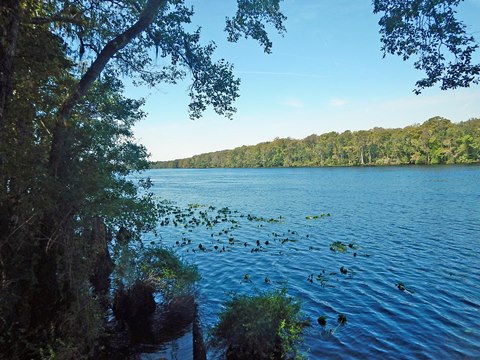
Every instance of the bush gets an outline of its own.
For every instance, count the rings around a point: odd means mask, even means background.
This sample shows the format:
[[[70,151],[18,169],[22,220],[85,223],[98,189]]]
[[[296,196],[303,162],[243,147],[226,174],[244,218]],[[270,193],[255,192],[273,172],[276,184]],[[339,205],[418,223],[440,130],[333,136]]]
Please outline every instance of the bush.
[[[125,289],[129,289],[137,283],[140,282],[147,284],[152,289],[152,293],[160,293],[166,301],[175,296],[188,294],[192,292],[193,285],[200,279],[200,277],[197,267],[184,261],[176,255],[173,250],[160,247],[150,246],[144,246],[141,244],[121,244],[117,243],[114,248],[114,257],[116,261],[114,275],[117,285]]]
[[[192,286],[200,279],[200,275],[196,266],[188,263],[179,258],[172,250],[158,247],[147,247],[141,254],[139,264],[139,278],[152,284],[156,290],[161,293],[166,299],[170,299],[175,296],[189,294],[192,290]]]
[[[277,291],[264,293],[256,296],[235,295],[227,302],[224,310],[220,313],[218,322],[211,332],[211,342],[213,346],[225,349],[227,359],[235,360],[258,359],[298,359],[302,357],[298,352],[297,346],[300,342],[300,337],[307,322],[301,320],[300,303],[287,295],[285,290]]]
[[[125,244],[117,243],[114,250],[115,258],[117,262],[114,274],[116,286],[112,310],[121,330],[127,325],[133,342],[153,341],[153,334],[154,314],[157,308],[157,300],[165,306],[159,311],[167,311],[172,308],[179,311],[178,316],[182,315],[175,305],[182,305],[179,299],[192,299],[190,309],[194,308],[194,303],[191,295],[194,290],[194,284],[200,277],[196,267],[185,262],[181,259],[171,250],[158,247],[147,247],[140,244]]]

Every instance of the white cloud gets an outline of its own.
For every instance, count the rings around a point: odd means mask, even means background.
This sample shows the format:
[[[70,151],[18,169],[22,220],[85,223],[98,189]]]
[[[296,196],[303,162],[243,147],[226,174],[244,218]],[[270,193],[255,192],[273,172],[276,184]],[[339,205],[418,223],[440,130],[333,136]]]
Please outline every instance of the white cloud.
[[[304,106],[304,105],[303,101],[297,98],[291,97],[286,97],[288,98],[284,98],[280,103],[285,106],[293,108],[303,108]]]
[[[347,100],[338,98],[333,98],[335,99],[330,99],[329,102],[330,106],[335,107],[341,107],[347,104]]]

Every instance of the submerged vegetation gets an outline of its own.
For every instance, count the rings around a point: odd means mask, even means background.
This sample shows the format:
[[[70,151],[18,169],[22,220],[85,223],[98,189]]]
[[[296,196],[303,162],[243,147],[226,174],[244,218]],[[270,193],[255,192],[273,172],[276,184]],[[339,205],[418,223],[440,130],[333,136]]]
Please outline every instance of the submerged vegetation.
[[[152,168],[218,168],[297,167],[383,165],[402,165],[459,164],[480,163],[480,119],[473,119],[456,124],[442,117],[435,117],[419,125],[409,126],[402,129],[390,129],[376,128],[366,131],[347,131],[340,133],[332,132],[320,135],[311,135],[302,140],[286,138],[251,146],[245,146],[233,149],[198,155],[191,158],[169,161],[151,163]]]

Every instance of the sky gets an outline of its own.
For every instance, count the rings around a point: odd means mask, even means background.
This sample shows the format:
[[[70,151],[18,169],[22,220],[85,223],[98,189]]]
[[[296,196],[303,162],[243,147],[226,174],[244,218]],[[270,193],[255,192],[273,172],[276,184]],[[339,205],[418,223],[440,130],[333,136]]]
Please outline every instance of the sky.
[[[146,101],[144,109],[148,116],[134,127],[135,138],[149,150],[152,161],[180,159],[203,153],[233,148],[272,140],[277,137],[303,138],[311,134],[320,134],[331,131],[364,130],[376,127],[395,128],[422,123],[433,116],[441,116],[457,122],[480,116],[480,85],[473,85],[469,88],[445,91],[435,88],[425,89],[420,96],[413,93],[416,81],[422,79],[424,74],[414,69],[413,61],[403,61],[399,57],[388,55],[384,58],[381,49],[378,21],[381,16],[373,14],[371,0],[284,0],[281,4],[283,12],[288,18],[285,24],[287,31],[283,37],[276,34],[274,30],[270,31],[273,46],[271,54],[265,54],[260,45],[253,40],[242,39],[237,43],[228,43],[224,31],[225,17],[234,14],[236,1],[232,0],[186,1],[194,6],[196,12],[191,22],[202,27],[202,37],[205,42],[212,40],[217,44],[215,59],[223,58],[234,64],[234,73],[241,78],[240,97],[235,104],[237,111],[232,121],[217,115],[209,109],[200,120],[191,121],[188,115],[188,81],[174,85],[160,84],[154,88],[126,86],[126,95],[134,98],[143,97]],[[464,0],[459,9],[459,16],[467,26],[467,31],[480,41],[480,0]],[[480,62],[480,51],[476,51],[476,63]]]

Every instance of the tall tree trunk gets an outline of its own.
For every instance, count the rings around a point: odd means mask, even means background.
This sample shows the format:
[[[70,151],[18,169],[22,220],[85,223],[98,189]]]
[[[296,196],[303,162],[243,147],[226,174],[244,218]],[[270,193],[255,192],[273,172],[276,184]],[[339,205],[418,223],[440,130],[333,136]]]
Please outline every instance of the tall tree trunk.
[[[4,118],[5,114],[5,109],[11,90],[14,58],[19,30],[21,8],[19,0],[2,0],[2,4],[0,6],[0,146],[1,144],[5,122]]]
[[[71,226],[75,212],[74,206],[68,200],[69,183],[71,179],[68,169],[71,148],[72,134],[68,123],[74,108],[85,95],[112,57],[148,27],[156,18],[159,12],[166,4],[168,0],[148,0],[136,23],[108,42],[98,55],[93,63],[73,89],[60,108],[56,117],[49,157],[48,171],[55,186],[51,195],[54,205],[49,213],[44,216],[42,223],[43,230],[38,245],[38,250],[41,254],[41,258],[34,271],[38,282],[36,287],[41,307],[37,304],[36,308],[45,308],[44,312],[32,314],[32,323],[48,322],[55,319],[59,312],[64,311],[72,300],[73,294],[70,294],[70,285],[67,278],[62,281],[57,275],[59,261],[63,262],[63,249],[69,246],[73,230]]]
[[[20,18],[21,12],[20,1],[16,0],[2,0],[0,7],[0,183],[1,191],[6,190],[6,173],[4,167],[5,160],[2,148],[5,134],[5,123],[6,109],[9,97],[12,91],[13,68],[19,30]]]
[[[6,121],[6,110],[8,101],[12,91],[14,59],[17,45],[17,41],[19,34],[19,29],[21,10],[19,0],[2,0],[0,3],[0,283],[0,290],[5,291],[8,287],[8,291],[13,291],[17,284],[9,281],[18,274],[12,275],[11,259],[13,258],[14,250],[9,243],[9,238],[16,219],[13,216],[16,200],[8,195],[12,184],[8,181],[9,175],[5,169],[6,157],[4,145]],[[0,334],[5,328],[2,326],[7,324],[16,317],[18,322],[22,321],[16,315],[14,309],[10,308],[2,313],[4,323],[0,325]],[[6,301],[3,305],[8,309],[9,305]]]

